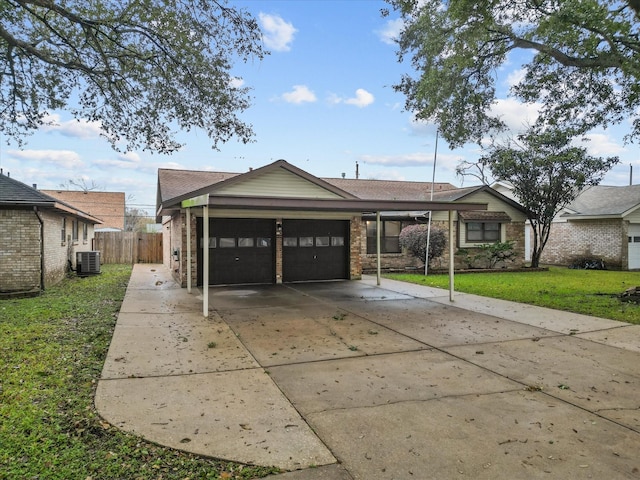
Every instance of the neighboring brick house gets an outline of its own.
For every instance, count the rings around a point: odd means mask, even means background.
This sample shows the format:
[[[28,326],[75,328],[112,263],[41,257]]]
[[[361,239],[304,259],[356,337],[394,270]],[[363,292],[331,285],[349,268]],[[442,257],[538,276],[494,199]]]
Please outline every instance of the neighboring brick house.
[[[385,253],[382,258],[384,268],[401,268],[418,263],[392,246],[397,246],[398,227],[405,223],[426,220],[425,211],[434,211],[434,222],[446,222],[448,227],[449,211],[454,212],[457,247],[473,247],[490,242],[512,240],[521,248],[525,215],[519,205],[487,187],[457,189],[449,184],[436,184],[433,202],[430,198],[431,183],[317,178],[279,159],[270,165],[242,174],[233,173],[160,169],[158,173],[157,215],[163,224],[165,263],[184,287],[192,284],[275,283],[312,280],[357,279],[378,256],[368,252],[379,214]],[[191,278],[187,274],[189,265],[190,258]],[[207,237],[209,248],[203,248]],[[483,212],[489,204],[491,212]]]
[[[95,231],[124,231],[125,225],[125,192],[119,192],[78,191],[62,190],[39,190],[43,193],[75,206],[81,210],[101,220],[100,224],[96,225]]]
[[[625,270],[640,270],[640,185],[616,186],[606,186],[600,185],[585,188],[570,205],[566,207],[555,217],[551,226],[550,236],[542,254],[540,263],[554,265],[570,265],[582,258],[591,258],[603,260],[607,268]],[[513,198],[512,187],[508,182],[497,182],[491,187]],[[527,222],[525,235],[528,247],[531,243],[532,233]],[[530,253],[526,252],[529,260]]]
[[[640,184],[627,186],[592,186],[583,190],[575,200],[554,219],[548,241],[541,258],[541,263],[568,265],[583,257],[602,259],[607,267],[612,269],[633,270],[640,269]]]
[[[72,205],[45,194],[32,187],[11,178],[0,171],[0,295],[23,293],[36,293],[60,281],[70,268],[75,268],[75,252],[91,251],[95,224],[100,223],[100,219],[86,213]]]

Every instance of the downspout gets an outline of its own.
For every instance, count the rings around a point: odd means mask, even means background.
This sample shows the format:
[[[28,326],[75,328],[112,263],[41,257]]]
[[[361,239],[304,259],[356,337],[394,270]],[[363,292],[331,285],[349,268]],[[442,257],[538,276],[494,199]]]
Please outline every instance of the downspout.
[[[34,212],[40,224],[41,229],[40,242],[40,287],[41,291],[45,291],[44,270],[44,265],[45,267],[44,258],[44,222],[40,215],[39,211],[37,206],[33,206]]]

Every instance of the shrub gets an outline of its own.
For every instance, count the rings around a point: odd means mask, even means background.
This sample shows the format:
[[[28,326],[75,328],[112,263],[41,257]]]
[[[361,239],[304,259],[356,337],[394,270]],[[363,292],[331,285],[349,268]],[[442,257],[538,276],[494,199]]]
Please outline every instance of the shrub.
[[[399,236],[399,241],[401,248],[406,249],[410,255],[424,262],[425,258],[428,229],[428,225],[422,224],[417,224],[404,227]],[[442,255],[446,246],[447,236],[447,232],[443,229],[432,225],[430,233],[429,250],[429,261]]]

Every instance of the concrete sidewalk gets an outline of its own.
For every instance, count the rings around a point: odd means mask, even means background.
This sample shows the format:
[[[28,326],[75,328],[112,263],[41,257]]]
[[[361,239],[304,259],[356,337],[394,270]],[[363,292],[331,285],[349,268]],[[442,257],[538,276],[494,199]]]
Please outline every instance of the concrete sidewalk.
[[[252,464],[273,465],[293,472],[275,476],[279,480],[447,478],[640,478],[640,326],[462,294],[451,305],[446,291],[384,280],[379,288],[370,276],[361,281],[211,289],[211,318],[201,318],[201,297],[178,288],[163,265],[135,265],[96,395],[96,407],[108,422],[158,443],[199,454]]]

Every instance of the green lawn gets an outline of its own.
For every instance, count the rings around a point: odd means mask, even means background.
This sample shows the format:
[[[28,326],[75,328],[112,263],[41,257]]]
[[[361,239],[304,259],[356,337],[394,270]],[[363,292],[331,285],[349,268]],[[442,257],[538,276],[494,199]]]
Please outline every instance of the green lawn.
[[[71,277],[36,298],[0,300],[0,479],[95,479],[247,479],[261,477],[278,471],[274,469],[247,466],[203,458],[154,445],[122,432],[102,421],[95,410],[93,402],[94,394],[111,338],[116,319],[131,271],[131,266],[103,265],[101,275],[85,278]]]
[[[640,286],[640,272],[631,272],[588,270],[578,270],[551,266],[548,271],[481,273],[455,274],[455,290],[462,292],[552,308],[637,324],[640,324],[640,306],[635,303],[621,302],[616,296],[631,287]],[[448,288],[448,275],[442,275],[394,274],[390,274],[385,277],[433,287]]]

